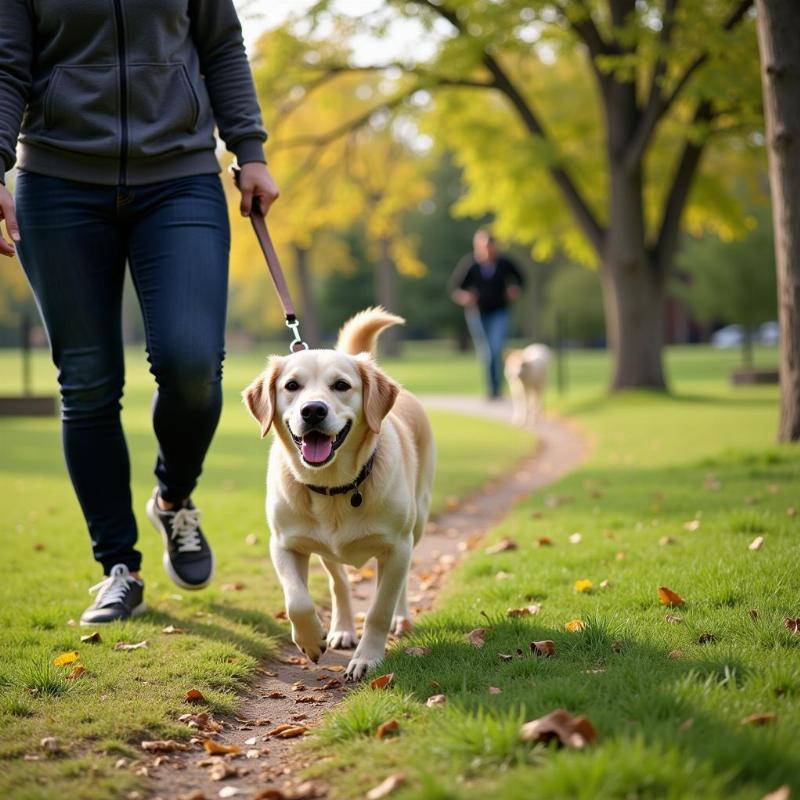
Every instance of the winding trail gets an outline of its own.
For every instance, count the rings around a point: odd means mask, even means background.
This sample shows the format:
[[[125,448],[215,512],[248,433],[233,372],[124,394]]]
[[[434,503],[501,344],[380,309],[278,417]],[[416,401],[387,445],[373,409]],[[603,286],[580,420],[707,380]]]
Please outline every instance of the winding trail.
[[[210,757],[201,749],[142,759],[137,766],[148,774],[148,798],[155,800],[210,800],[224,795],[251,800],[282,800],[327,797],[327,787],[319,781],[303,782],[295,775],[310,762],[310,756],[294,747],[295,739],[280,739],[267,733],[280,724],[292,724],[312,728],[324,713],[339,703],[348,689],[341,678],[351,651],[327,651],[317,665],[307,662],[291,644],[280,651],[276,660],[264,664],[258,671],[236,717],[222,721],[226,728],[214,739],[221,744],[234,745],[255,758]],[[519,461],[510,472],[492,479],[468,497],[450,505],[431,522],[415,553],[409,578],[409,602],[416,616],[431,609],[447,574],[516,503],[577,467],[588,454],[588,444],[578,429],[567,421],[548,418],[531,427],[537,437],[535,452]],[[508,401],[485,402],[479,398],[456,396],[421,396],[422,401],[428,409],[447,410],[480,418],[508,421],[512,412]],[[375,589],[371,570],[351,571],[354,609],[360,622]],[[212,771],[231,773],[222,780],[212,780]],[[330,610],[319,608],[325,625]],[[237,793],[219,795],[227,787],[238,789]]]

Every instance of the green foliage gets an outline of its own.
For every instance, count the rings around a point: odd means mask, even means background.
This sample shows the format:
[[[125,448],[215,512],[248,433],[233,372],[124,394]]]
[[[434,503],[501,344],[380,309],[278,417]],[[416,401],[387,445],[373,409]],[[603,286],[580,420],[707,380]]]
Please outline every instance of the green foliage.
[[[567,340],[580,342],[586,344],[604,340],[605,328],[600,279],[596,272],[573,264],[565,264],[558,268],[547,286],[545,308],[545,328],[551,340],[555,340],[559,316],[561,318]]]

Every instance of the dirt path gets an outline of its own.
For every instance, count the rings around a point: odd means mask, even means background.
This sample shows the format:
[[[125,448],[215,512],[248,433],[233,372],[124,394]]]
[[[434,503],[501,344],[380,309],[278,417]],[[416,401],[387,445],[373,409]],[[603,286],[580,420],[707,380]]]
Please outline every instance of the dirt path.
[[[291,644],[281,651],[277,660],[263,664],[242,703],[237,717],[223,721],[224,731],[212,736],[219,744],[241,748],[240,756],[209,756],[198,746],[189,752],[149,757],[134,765],[150,778],[147,798],[165,800],[209,800],[220,797],[273,800],[325,797],[328,789],[319,782],[302,782],[294,776],[305,764],[305,755],[294,750],[295,738],[282,739],[268,733],[279,725],[294,724],[312,729],[325,711],[338,704],[347,690],[341,675],[351,655],[351,651],[326,651],[318,665],[307,662]],[[491,480],[469,497],[450,505],[430,523],[428,531],[416,549],[409,578],[409,602],[416,615],[432,608],[442,581],[463,554],[473,548],[486,531],[501,520],[512,507],[530,493],[554,481],[577,466],[587,454],[587,445],[581,434],[567,422],[547,418],[534,427],[538,441],[535,452],[518,463],[510,473]],[[421,398],[427,407],[505,421],[510,418],[510,405],[503,401],[488,403],[475,397],[431,396]],[[360,622],[374,591],[371,569],[351,572],[355,611]],[[327,611],[321,608],[324,624]]]

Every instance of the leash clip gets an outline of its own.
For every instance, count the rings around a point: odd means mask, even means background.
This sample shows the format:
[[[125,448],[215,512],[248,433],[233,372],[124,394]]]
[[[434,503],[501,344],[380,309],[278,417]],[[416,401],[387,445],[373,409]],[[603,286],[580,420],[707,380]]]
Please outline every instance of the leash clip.
[[[285,322],[286,327],[292,331],[294,337],[289,346],[291,354],[303,350],[308,350],[309,346],[302,338],[299,331],[299,320],[296,318],[287,318]]]

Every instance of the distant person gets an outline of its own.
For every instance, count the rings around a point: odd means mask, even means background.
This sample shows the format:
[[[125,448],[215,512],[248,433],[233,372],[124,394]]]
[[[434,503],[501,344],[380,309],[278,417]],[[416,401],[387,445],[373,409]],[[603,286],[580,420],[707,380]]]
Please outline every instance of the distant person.
[[[465,256],[458,264],[451,279],[452,297],[455,302],[464,307],[466,321],[477,351],[486,369],[488,396],[494,400],[501,396],[503,368],[502,352],[508,335],[511,303],[520,296],[524,282],[522,275],[511,259],[497,252],[496,242],[491,233],[484,229],[479,229],[473,237],[473,253]]]

